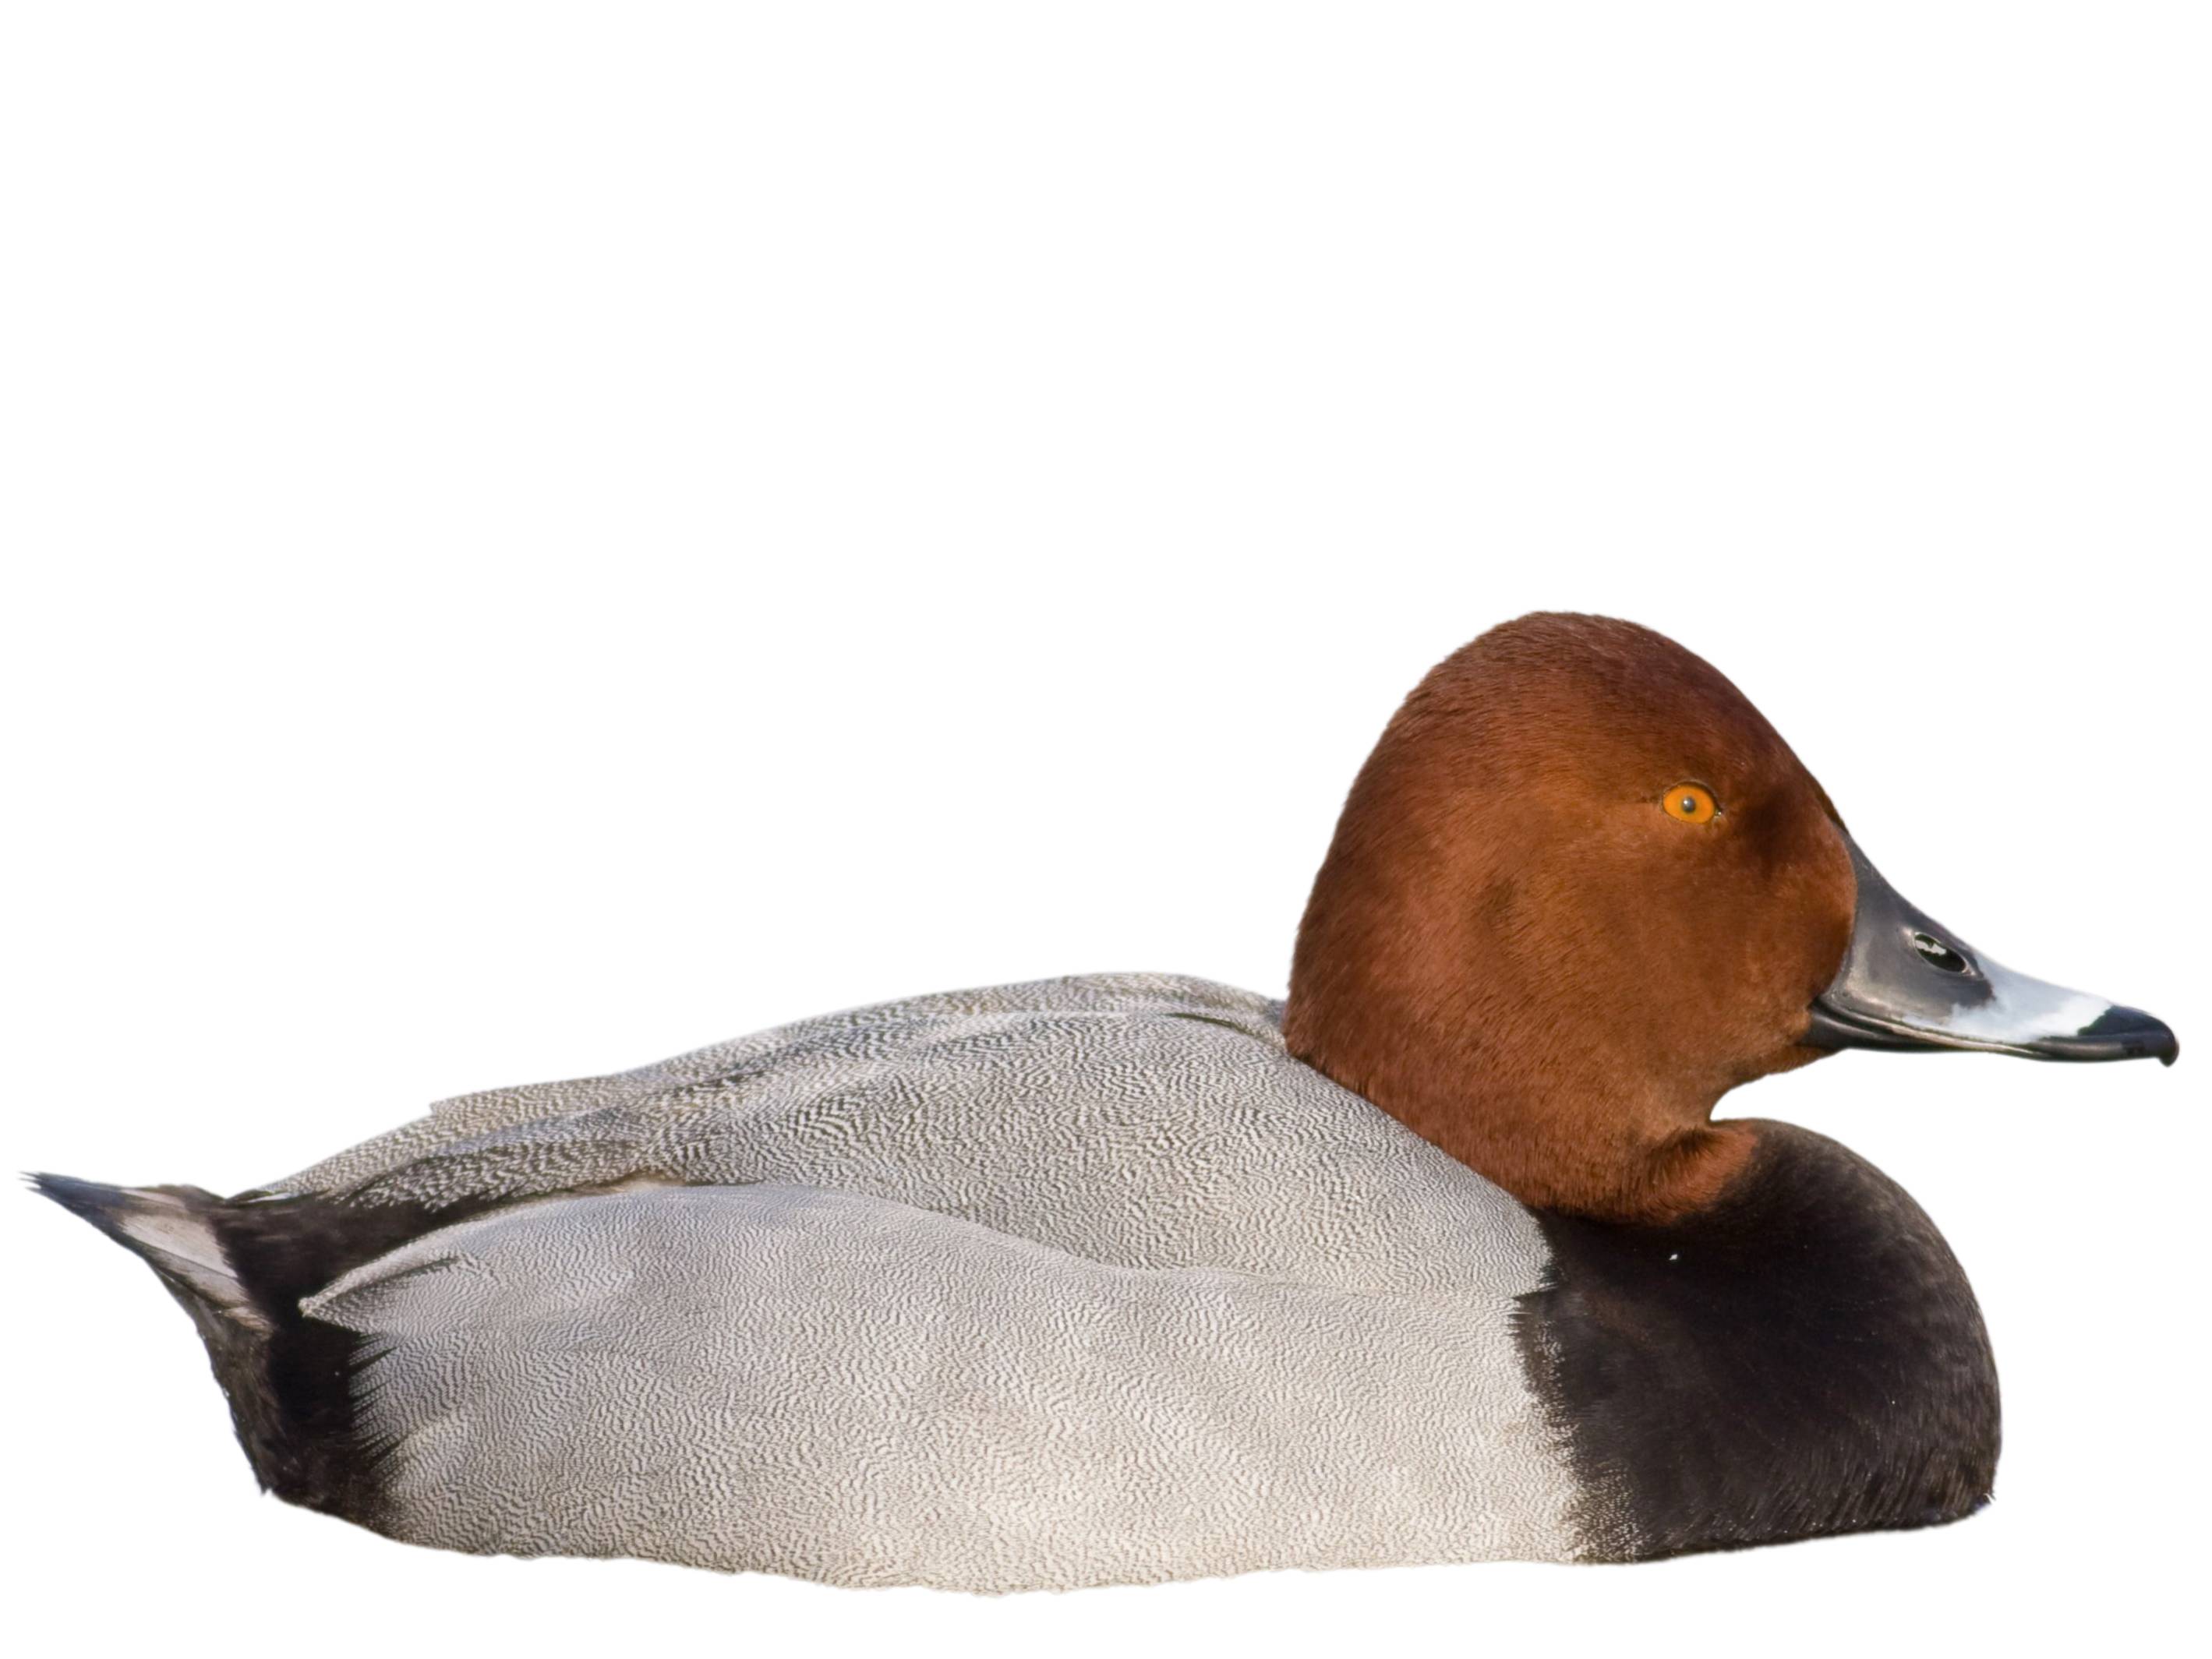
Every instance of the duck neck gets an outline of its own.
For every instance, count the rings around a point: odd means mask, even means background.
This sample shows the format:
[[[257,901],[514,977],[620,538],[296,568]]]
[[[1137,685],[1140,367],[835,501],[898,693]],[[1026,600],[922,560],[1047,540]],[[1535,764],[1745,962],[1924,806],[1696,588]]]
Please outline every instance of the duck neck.
[[[1489,1030],[1472,1019],[1444,1031],[1372,999],[1354,999],[1350,1012],[1324,998],[1298,996],[1295,982],[1284,1029],[1291,1053],[1368,1100],[1531,1207],[1612,1221],[1665,1223],[1699,1212],[1713,1203],[1748,1163],[1757,1132],[1746,1125],[1710,1122],[1711,1111],[1733,1079],[1660,1083],[1605,1048],[1534,1043],[1504,1014]]]

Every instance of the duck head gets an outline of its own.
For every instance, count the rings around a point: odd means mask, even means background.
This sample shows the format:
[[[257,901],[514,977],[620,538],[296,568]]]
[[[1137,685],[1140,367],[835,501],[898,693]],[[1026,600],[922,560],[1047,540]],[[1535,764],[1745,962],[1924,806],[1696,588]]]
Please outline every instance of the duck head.
[[[1751,703],[1711,665],[1651,630],[1605,617],[1539,613],[1492,629],[1434,668],[1400,708],[1354,783],[1298,933],[1284,1029],[1292,1053],[1376,1103],[1530,1206],[1620,1221],[1670,1221],[1709,1206],[1750,1157],[1756,1127],[1710,1119],[1728,1089],[1847,1047],[1980,1050],[2054,1060],[2175,1059],[2175,1034],[2148,1015],[2008,971],[1899,897],[1856,846],[1819,783]]]

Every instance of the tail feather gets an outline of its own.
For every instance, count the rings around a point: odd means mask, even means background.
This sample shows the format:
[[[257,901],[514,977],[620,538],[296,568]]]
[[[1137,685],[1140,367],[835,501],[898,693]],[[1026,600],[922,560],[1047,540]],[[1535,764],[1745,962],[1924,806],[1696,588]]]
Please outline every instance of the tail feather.
[[[40,1173],[30,1177],[34,1188],[146,1261],[194,1322],[229,1403],[240,1441],[261,1485],[289,1500],[376,1524],[353,1431],[352,1380],[363,1357],[357,1334],[304,1316],[299,1303],[342,1272],[427,1229],[432,1218],[416,1206],[355,1209],[325,1200],[276,1197],[229,1201],[191,1186],[126,1188]]]
[[[231,1322],[248,1331],[266,1334],[273,1328],[231,1264],[213,1219],[221,1200],[202,1189],[186,1187],[125,1188],[42,1172],[30,1176],[35,1189],[146,1261],[190,1311]]]

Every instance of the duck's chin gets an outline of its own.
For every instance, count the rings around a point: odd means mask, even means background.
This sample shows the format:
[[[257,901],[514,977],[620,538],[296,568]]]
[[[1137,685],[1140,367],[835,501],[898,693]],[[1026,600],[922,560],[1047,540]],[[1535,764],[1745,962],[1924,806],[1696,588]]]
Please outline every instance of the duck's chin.
[[[1796,1039],[1785,1039],[1762,1052],[1736,1062],[1726,1073],[1719,1093],[1708,1103],[1716,1108],[1732,1091],[1770,1076],[1794,1071],[1828,1056],[1835,1050],[1814,1047]]]
[[[1813,1046],[1800,1042],[1792,1043],[1780,1050],[1762,1066],[1755,1075],[1763,1076],[1792,1071],[1832,1055],[1837,1050]]]

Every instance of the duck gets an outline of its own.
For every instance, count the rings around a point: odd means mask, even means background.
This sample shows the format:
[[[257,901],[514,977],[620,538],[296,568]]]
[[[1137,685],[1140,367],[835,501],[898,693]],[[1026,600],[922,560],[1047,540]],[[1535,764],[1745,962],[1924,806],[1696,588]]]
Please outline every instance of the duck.
[[[291,1176],[236,1194],[34,1176],[37,1189],[143,1260],[196,1325],[254,1475],[276,1496],[413,1544],[481,1553],[637,1558],[830,1582],[1000,1593],[1304,1569],[1507,1559],[1621,1562],[1960,1520],[1989,1501],[2001,1435],[1997,1378],[1977,1299],[1944,1237],[1901,1187],[1837,1142],[1784,1122],[1713,1115],[1730,1090],[1850,1049],[1980,1052],[2071,1062],[2178,1057],[2175,1033],[2146,1012],[2008,970],[1891,889],[1797,756],[1729,679],[1678,643],[1620,619],[1542,612],[1493,628],[1435,666],[1400,707],[1353,782],[1298,927],[1284,999],[1169,974],[1107,973],[930,995],[804,1020],[625,1073],[470,1094]]]

